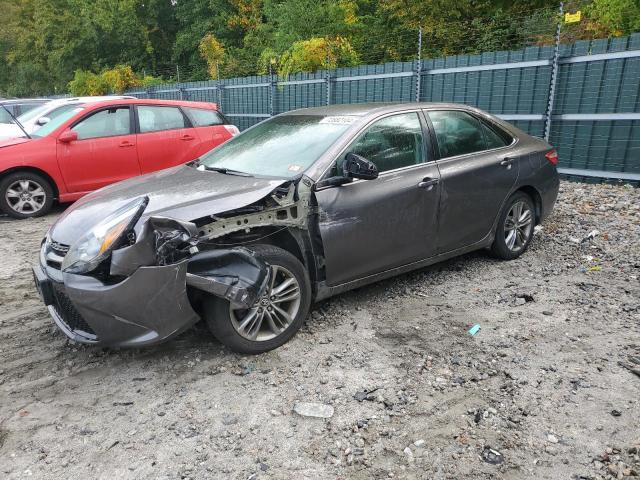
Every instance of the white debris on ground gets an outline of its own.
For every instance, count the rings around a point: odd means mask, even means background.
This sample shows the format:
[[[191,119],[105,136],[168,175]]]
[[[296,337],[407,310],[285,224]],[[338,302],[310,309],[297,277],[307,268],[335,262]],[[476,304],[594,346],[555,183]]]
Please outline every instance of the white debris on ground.
[[[290,343],[275,351],[256,357],[239,356],[223,348],[201,326],[158,348],[116,351],[73,345],[58,331],[37,298],[30,271],[44,233],[62,209],[44,218],[19,222],[0,217],[0,477],[156,479],[427,478],[633,479],[640,475],[640,374],[640,324],[640,189],[622,186],[591,185],[563,182],[556,212],[536,233],[531,249],[519,260],[504,263],[479,252],[334,298],[315,306],[308,323]],[[476,324],[482,327],[474,337],[467,332]]]

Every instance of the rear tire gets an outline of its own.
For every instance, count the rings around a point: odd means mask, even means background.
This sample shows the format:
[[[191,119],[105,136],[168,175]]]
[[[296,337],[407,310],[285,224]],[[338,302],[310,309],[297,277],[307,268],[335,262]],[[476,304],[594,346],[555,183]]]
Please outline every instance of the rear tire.
[[[271,266],[271,276],[273,281],[268,288],[265,296],[249,309],[238,309],[231,305],[229,301],[209,295],[203,302],[204,318],[213,335],[222,343],[237,352],[247,354],[259,354],[275,349],[290,340],[301,327],[306,319],[311,303],[311,288],[308,274],[302,263],[291,253],[278,247],[267,245],[255,245],[250,247],[258,256]]]
[[[52,206],[54,193],[51,183],[42,176],[38,174],[27,171],[20,171],[9,174],[0,180],[0,210],[12,217],[19,219],[23,219],[42,216],[49,212]]]
[[[498,220],[498,224],[495,235],[494,241],[491,247],[491,251],[494,256],[506,260],[511,260],[517,258],[526,251],[533,237],[533,232],[535,224],[535,207],[532,199],[525,192],[516,192],[507,200]]]

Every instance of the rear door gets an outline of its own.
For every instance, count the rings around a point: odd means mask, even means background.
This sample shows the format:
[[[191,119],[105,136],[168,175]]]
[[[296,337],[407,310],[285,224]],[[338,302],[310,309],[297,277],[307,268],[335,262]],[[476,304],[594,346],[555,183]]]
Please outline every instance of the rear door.
[[[200,140],[189,120],[178,106],[160,105],[136,105],[138,127],[137,142],[141,169],[143,174],[182,164],[194,159],[198,156]]]
[[[434,255],[436,246],[438,206],[440,193],[438,168],[430,156],[419,112],[406,112],[383,117],[367,127],[339,157],[335,168],[338,172],[347,153],[356,153],[375,163],[380,173],[376,180],[357,180],[340,186],[321,189],[315,192],[320,211],[319,226],[325,255],[327,284],[333,286],[417,261]]]
[[[488,235],[504,201],[517,180],[519,164],[516,159],[510,158],[508,145],[515,141],[509,134],[466,111],[458,110],[427,111],[435,136],[439,158],[437,162],[440,171],[442,183],[442,197],[439,224],[438,254],[475,244]]]
[[[113,106],[91,112],[73,124],[70,129],[78,134],[78,140],[68,143],[57,142],[58,163],[69,192],[88,192],[133,176],[140,175],[136,145],[136,136],[133,132],[133,116],[130,106]]]
[[[200,140],[200,144],[198,148],[198,156],[202,155],[232,137],[233,133],[237,132],[237,128],[233,125],[229,125],[225,117],[214,109],[210,109],[190,107],[183,107],[184,111],[189,117]]]

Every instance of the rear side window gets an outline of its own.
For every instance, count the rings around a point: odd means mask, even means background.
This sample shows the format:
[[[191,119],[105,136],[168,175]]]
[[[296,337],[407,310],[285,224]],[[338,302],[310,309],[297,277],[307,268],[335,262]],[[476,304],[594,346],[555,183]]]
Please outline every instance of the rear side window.
[[[221,125],[226,123],[222,115],[217,112],[213,110],[188,107],[184,107],[196,127],[211,126],[217,125]]]
[[[432,122],[438,145],[441,158],[445,158],[460,155],[486,150],[486,146],[484,134],[482,126],[476,118],[462,111],[429,111],[428,114]]]
[[[487,146],[487,149],[491,149],[498,148],[511,144],[513,140],[512,138],[508,137],[506,133],[499,131],[495,128],[481,121]]]
[[[186,128],[185,118],[180,109],[176,107],[162,106],[153,106],[141,105],[137,107],[140,129],[140,133],[144,133],[160,131]]]
[[[130,116],[128,107],[116,107],[103,110],[86,117],[78,123],[71,129],[78,133],[78,140],[125,135],[130,134]]]

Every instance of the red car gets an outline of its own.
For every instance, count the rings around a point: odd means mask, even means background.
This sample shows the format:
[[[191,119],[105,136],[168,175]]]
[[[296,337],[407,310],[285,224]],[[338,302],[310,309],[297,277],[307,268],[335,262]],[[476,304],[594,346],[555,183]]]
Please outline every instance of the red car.
[[[49,211],[55,198],[62,203],[75,201],[83,195],[112,183],[191,161],[238,133],[238,129],[229,123],[213,103],[177,101],[130,99],[121,99],[78,105],[34,131],[29,138],[18,138],[0,141],[0,209],[14,218],[28,218],[42,215]]]

